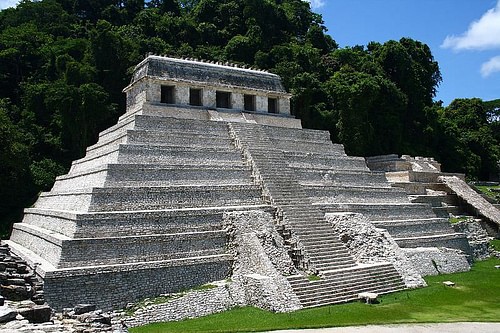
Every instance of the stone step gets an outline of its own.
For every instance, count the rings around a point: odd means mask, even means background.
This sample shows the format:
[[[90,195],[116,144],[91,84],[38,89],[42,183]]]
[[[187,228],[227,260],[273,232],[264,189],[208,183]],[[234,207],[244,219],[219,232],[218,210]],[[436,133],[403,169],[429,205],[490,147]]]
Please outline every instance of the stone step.
[[[340,157],[341,156],[346,157],[344,150],[339,145],[334,145],[329,141],[316,141],[298,140],[276,139],[272,139],[271,144],[274,148],[282,150],[286,152],[290,152],[309,153],[311,152],[323,154],[327,154]]]
[[[228,135],[226,136],[221,136],[205,134],[175,133],[169,133],[153,131],[137,130],[127,130],[127,143],[134,144],[152,144],[176,147],[221,147],[223,148],[232,146],[231,140]]]
[[[448,233],[453,231],[447,219],[439,218],[430,218],[428,219],[414,219],[404,220],[382,221],[372,221],[374,226],[385,229],[394,237],[406,237],[418,235],[430,235],[438,233]]]
[[[437,234],[425,236],[401,237],[400,238],[396,237],[394,239],[399,246],[403,248],[430,247],[444,247],[461,250],[466,254],[471,255],[472,253],[469,244],[465,235],[461,233],[454,233],[452,232],[447,234]]]
[[[182,186],[152,187],[94,188],[90,190],[57,193],[59,192],[42,193],[36,203],[34,208],[56,209],[74,211],[120,211],[202,207],[247,205],[262,204],[261,197],[261,189],[254,185],[221,185],[219,186]]]
[[[369,171],[363,158],[347,157],[342,158],[326,154],[310,153],[305,153],[289,152],[285,151],[284,154],[285,158],[288,162],[290,167],[294,169],[300,169],[323,170],[326,168],[333,170],[368,171]]]
[[[413,203],[399,204],[394,203],[388,204],[376,204],[354,203],[322,203],[314,206],[321,207],[326,213],[331,212],[351,212],[360,213],[366,216],[368,219],[380,221],[385,220],[398,220],[418,218],[435,218],[436,216],[428,204],[417,204]]]
[[[320,272],[328,270],[333,270],[345,268],[349,268],[355,266],[355,262],[351,260],[345,259],[347,260],[340,261],[336,261],[321,263],[316,263],[312,264],[312,267]]]
[[[14,224],[14,233],[10,240],[22,246],[27,247],[57,268],[65,268],[87,266],[121,264],[136,262],[164,260],[191,257],[224,254],[227,243],[227,235],[225,230],[184,233],[147,235],[120,237],[69,239],[63,235],[24,223]]]
[[[328,230],[331,230],[331,225],[325,220],[323,216],[316,215],[312,214],[305,214],[302,216],[296,216],[296,214],[292,214],[284,213],[284,216],[288,222],[290,226],[299,229],[303,229],[307,230],[312,228],[316,228]]]
[[[293,286],[299,288],[302,286],[308,287],[312,285],[317,286],[319,285],[345,281],[354,277],[366,277],[382,275],[394,274],[398,275],[393,266],[387,263],[377,263],[379,264],[359,265],[352,268],[323,272],[322,274],[323,278],[316,280],[310,281],[302,275],[296,275],[288,277],[287,278]]]
[[[206,134],[211,135],[223,136],[227,137],[229,134],[229,130],[227,123],[202,120],[167,117],[163,117],[142,115],[137,115],[135,118],[135,129],[142,130],[170,133],[182,133],[198,135]]]
[[[338,244],[340,242],[338,238],[332,234],[325,234],[311,233],[311,234],[296,230],[295,234],[300,238],[301,242],[307,245],[311,245],[321,243],[331,243],[333,247],[334,246]]]
[[[304,307],[311,307],[350,301],[357,300],[359,292],[375,292],[380,294],[385,293],[392,292],[404,289],[404,285],[399,275],[391,265],[382,264],[364,267],[358,266],[347,269],[335,270],[323,273],[323,277],[319,280],[309,281],[303,276],[296,276],[288,277],[290,284]]]
[[[306,251],[307,252],[313,254],[317,259],[317,257],[326,256],[337,256],[342,255],[345,257],[346,250],[344,246],[338,245],[337,244],[333,246],[330,244],[324,243],[320,243],[322,244],[304,244],[307,246]]]
[[[99,154],[90,155],[74,161],[72,163],[68,174],[86,172],[93,169],[97,168],[105,164],[116,163],[118,159],[119,153],[120,145],[115,146],[111,146],[104,149],[100,150]]]
[[[329,270],[326,268],[342,266],[351,267],[354,263],[350,255],[344,255],[346,256],[338,255],[336,256],[332,255],[328,257],[325,255],[320,257],[318,256],[310,256],[310,261],[313,266],[321,271],[322,269]]]
[[[332,228],[330,226],[322,225],[315,225],[311,223],[290,223],[289,227],[294,229],[295,231],[300,232],[310,232],[308,231],[315,232],[324,232],[322,233],[332,232]]]
[[[427,195],[428,190],[444,192],[448,194],[452,194],[452,192],[445,183],[429,183],[407,182],[397,182],[392,184],[395,187],[403,188],[409,195]]]
[[[288,198],[285,196],[273,196],[273,201],[281,207],[286,206],[284,207],[289,207],[295,205],[300,205],[304,203],[308,203],[310,199],[306,198]]]
[[[340,250],[340,249],[336,251],[329,251],[329,253],[327,253],[320,255],[316,255],[313,257],[311,257],[311,262],[314,263],[319,263],[328,262],[331,260],[342,261],[347,260],[351,262],[352,262],[352,258],[349,256],[341,256],[345,253],[344,249]]]
[[[117,146],[122,143],[126,143],[128,140],[127,134],[129,130],[119,132],[114,135],[109,136],[88,147],[87,146],[85,157],[88,159],[105,154]]]
[[[358,185],[369,186],[376,185],[380,187],[390,187],[390,185],[382,172],[376,172],[360,170],[361,171],[337,170],[332,170],[328,168],[309,169],[305,168],[294,168],[297,179],[302,185],[332,185],[336,184],[349,185]]]
[[[119,163],[157,163],[175,165],[197,165],[201,164],[208,165],[216,165],[222,163],[226,164],[233,163],[242,164],[242,158],[241,153],[237,151],[232,147],[219,147],[215,148],[211,147],[170,147],[162,145],[146,144],[122,144],[101,149],[98,154],[92,154],[81,159],[73,161],[70,173],[75,172],[85,172],[90,169],[98,167],[104,164]]]
[[[60,192],[67,191],[78,188],[84,188],[110,186],[147,186],[203,184],[252,184],[251,170],[247,167],[242,165],[224,165],[222,162],[220,165],[174,166],[147,164],[112,164],[102,165],[97,168],[88,170],[85,172],[73,172],[67,175],[57,177],[52,190]]]
[[[337,253],[338,251],[342,251],[347,252],[347,249],[343,246],[341,242],[336,239],[332,240],[316,241],[309,239],[303,239],[299,237],[300,241],[304,246],[305,250],[313,254],[316,253],[328,254],[331,253]]]
[[[436,216],[443,218],[448,218],[452,215],[454,216],[463,215],[465,212],[463,208],[458,206],[445,206],[441,207],[433,207],[432,209]]]
[[[234,206],[161,210],[124,211],[120,212],[74,213],[58,210],[50,210],[31,208],[25,209],[23,223],[31,224],[41,228],[60,233],[71,238],[115,237],[120,236],[149,235],[163,233],[176,233],[220,230],[224,227],[222,223],[223,214],[230,211],[253,210],[264,210],[272,213],[271,207],[264,205],[250,205],[246,206]]]
[[[380,203],[408,203],[408,197],[404,191],[389,187],[367,187],[345,186],[338,185],[336,186],[314,186],[310,185],[305,187],[307,195],[309,196],[312,202],[340,202],[345,203],[349,202]]]
[[[332,297],[328,295],[322,298],[315,298],[310,301],[308,301],[301,303],[305,308],[309,308],[329,305],[349,302],[359,300],[359,293],[366,292],[371,292],[376,293],[380,295],[400,291],[405,289],[404,287],[392,286],[394,287],[389,286],[385,287],[385,286],[380,287],[376,286],[360,286],[354,290],[342,293],[337,294],[337,297]]]
[[[433,207],[450,206],[459,206],[459,200],[456,194],[445,194],[443,195],[409,195],[410,202],[417,203],[425,203],[429,204]]]
[[[190,147],[186,146],[172,147],[160,145],[148,144],[141,145],[135,144],[133,145],[122,145],[120,148],[120,155],[117,162],[124,163],[157,163],[175,165],[193,165],[197,164],[208,165],[218,165],[222,163],[229,165],[231,163],[242,164],[242,154],[232,147]]]
[[[344,277],[342,280],[332,281],[326,280],[324,284],[318,285],[312,283],[308,286],[302,286],[298,288],[294,285],[294,290],[301,300],[302,301],[307,302],[308,300],[318,298],[324,295],[338,293],[355,291],[361,287],[387,287],[394,285],[401,287],[401,277],[396,273],[389,275],[376,275],[372,274],[368,275],[359,274],[348,278]]]
[[[119,135],[126,132],[127,129],[129,129],[133,128],[135,124],[135,120],[134,117],[131,117],[127,119],[126,120],[117,122],[116,124],[110,127],[99,133],[98,141],[105,140],[106,140],[111,137]]]
[[[328,131],[308,129],[300,128],[301,129],[283,127],[269,126],[263,126],[262,128],[267,135],[269,137],[273,139],[283,139],[301,141],[305,140],[308,141],[316,141],[327,142],[331,144],[330,135]]]
[[[130,164],[126,165],[110,165],[106,185],[111,186],[123,186],[133,184],[143,184],[143,186],[161,185],[192,184],[200,185],[205,184],[252,184],[252,177],[250,168],[242,165],[225,165],[221,163],[220,165],[176,166],[149,165],[145,164],[137,165]]]

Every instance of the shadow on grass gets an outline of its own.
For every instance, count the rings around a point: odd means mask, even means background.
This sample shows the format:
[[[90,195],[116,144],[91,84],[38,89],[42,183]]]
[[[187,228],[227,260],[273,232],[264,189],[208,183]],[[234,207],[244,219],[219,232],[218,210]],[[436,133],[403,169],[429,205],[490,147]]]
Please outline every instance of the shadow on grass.
[[[409,290],[382,296],[380,304],[370,305],[358,302],[301,310],[291,313],[273,313],[250,307],[238,308],[229,311],[200,318],[176,322],[158,323],[130,329],[130,333],[185,332],[253,332],[286,329],[313,328],[375,324],[472,321],[479,322],[496,322],[500,320],[500,270],[493,267],[500,264],[500,259],[490,259],[475,263],[470,272],[434,276],[425,278],[429,287],[413,290]],[[445,287],[442,282],[448,280],[455,282],[455,287]]]

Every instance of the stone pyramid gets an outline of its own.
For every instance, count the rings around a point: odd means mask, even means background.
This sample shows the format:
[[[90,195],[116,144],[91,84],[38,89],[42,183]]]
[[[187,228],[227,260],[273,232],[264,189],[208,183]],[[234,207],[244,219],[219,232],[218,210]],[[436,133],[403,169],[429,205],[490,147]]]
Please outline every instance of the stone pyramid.
[[[127,111],[114,126],[102,132],[97,143],[88,148],[85,158],[74,161],[68,174],[58,177],[51,191],[41,194],[34,206],[26,209],[23,223],[16,223],[8,244],[15,253],[26,259],[44,281],[45,296],[51,306],[58,309],[81,303],[92,303],[103,309],[117,308],[145,298],[182,290],[230,277],[234,258],[227,248],[228,236],[222,218],[229,211],[264,210],[274,214],[276,226],[288,245],[288,251],[296,267],[305,272],[322,275],[321,281],[308,281],[306,273],[286,277],[304,307],[354,300],[363,291],[383,293],[399,290],[405,287],[400,275],[389,262],[359,266],[325,218],[326,212],[359,211],[376,220],[401,220],[410,216],[415,220],[433,220],[429,206],[409,203],[404,191],[390,187],[381,173],[369,172],[363,158],[347,157],[342,146],[331,143],[328,132],[302,129],[299,121],[289,114],[290,95],[286,93],[278,76],[265,72],[212,63],[155,56],[149,56],[136,67],[131,84],[123,90],[127,93]],[[454,234],[456,242],[467,242],[462,234]]]

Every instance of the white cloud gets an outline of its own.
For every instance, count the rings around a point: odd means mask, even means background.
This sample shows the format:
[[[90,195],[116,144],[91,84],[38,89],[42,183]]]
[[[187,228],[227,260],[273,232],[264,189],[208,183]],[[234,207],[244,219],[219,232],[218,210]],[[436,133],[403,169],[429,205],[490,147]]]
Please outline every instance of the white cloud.
[[[481,69],[481,75],[485,78],[496,72],[500,72],[500,56],[497,56],[492,58],[488,61],[482,64]]]
[[[447,37],[442,44],[441,47],[446,48],[450,48],[457,51],[462,50],[480,50],[500,48],[500,0],[498,0],[496,7],[489,10],[478,20],[471,23],[467,31],[459,36],[452,35]]]
[[[325,5],[325,1],[323,0],[305,0],[310,3],[312,9],[316,9],[324,6]]]
[[[9,7],[14,7],[18,4],[20,0],[0,0],[0,10],[5,9]]]

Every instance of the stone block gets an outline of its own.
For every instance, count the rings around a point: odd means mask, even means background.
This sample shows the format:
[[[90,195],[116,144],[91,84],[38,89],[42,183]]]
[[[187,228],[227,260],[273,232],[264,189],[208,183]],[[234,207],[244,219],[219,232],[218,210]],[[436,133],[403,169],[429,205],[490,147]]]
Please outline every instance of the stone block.
[[[19,301],[29,299],[30,295],[30,291],[26,286],[10,285],[1,285],[0,288],[0,294],[4,297],[9,300],[15,301]]]
[[[27,308],[22,308],[18,311],[20,315],[21,315],[31,323],[42,323],[50,321],[52,312],[52,309],[47,305],[34,305],[33,307]]]
[[[96,309],[96,305],[94,304],[78,304],[74,306],[74,313],[75,315],[79,315],[93,311],[97,310]]]
[[[15,320],[18,313],[13,309],[5,306],[1,306],[0,309],[0,323],[5,323],[10,321]]]

